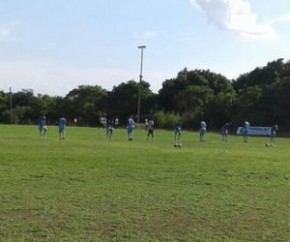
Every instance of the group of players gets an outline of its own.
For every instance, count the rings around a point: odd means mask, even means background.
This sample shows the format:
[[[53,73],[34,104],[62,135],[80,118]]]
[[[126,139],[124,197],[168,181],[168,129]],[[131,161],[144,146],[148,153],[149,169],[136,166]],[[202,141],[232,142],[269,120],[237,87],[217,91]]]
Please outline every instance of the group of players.
[[[61,115],[57,122],[59,137],[60,140],[65,140],[65,131],[67,123],[66,117],[65,119],[62,115]],[[47,128],[48,130],[46,117],[47,116],[43,115],[39,118],[38,128],[39,126],[39,132],[40,138],[46,138]]]
[[[179,121],[175,124],[174,129],[174,146],[177,147],[182,147],[182,145],[180,141],[181,133],[181,122]],[[199,136],[200,142],[204,142],[205,140],[205,135],[207,130],[207,126],[205,121],[201,121],[200,124],[199,132]]]
[[[181,130],[181,124],[182,123],[178,122],[175,124],[174,131],[175,132],[174,139],[175,141],[174,146],[176,147],[180,147],[182,146],[180,142]],[[275,124],[270,127],[270,133],[269,135],[270,139],[270,143],[266,143],[266,146],[275,146],[275,138],[278,130],[278,126],[279,125]],[[244,143],[247,143],[248,141],[250,127],[250,123],[247,121],[245,121],[243,126],[241,130],[241,134],[243,138]],[[229,141],[228,140],[229,129],[232,124],[232,122],[228,122],[223,125],[221,129],[222,139],[225,142]],[[207,127],[205,120],[200,122],[199,134],[200,142],[206,141],[204,139],[206,133]]]
[[[100,122],[106,130],[107,139],[111,140],[112,138],[114,128],[118,127],[119,123],[118,117],[115,120],[103,118],[100,118]],[[180,140],[181,134],[181,123],[179,120],[174,126],[174,147],[181,147],[182,145]],[[147,133],[147,140],[153,140],[154,136],[154,121],[151,119],[145,119],[145,129]],[[60,140],[65,140],[65,132],[67,121],[62,115],[58,120],[58,131]],[[126,125],[128,141],[132,141],[134,137],[133,132],[135,128],[135,122],[133,118],[134,117],[130,117],[127,122],[127,127]],[[39,134],[41,138],[46,138],[47,128],[46,118],[43,114],[39,119]],[[205,142],[205,136],[207,129],[207,125],[205,121],[200,121],[199,136],[200,142]],[[267,146],[272,146],[276,143],[274,139],[278,130],[278,125],[274,123],[270,130],[270,143],[266,143]],[[245,121],[241,131],[243,137],[243,141],[247,144],[249,135],[250,123],[247,121]],[[228,141],[228,137],[229,129],[232,124],[231,122],[226,122],[221,129],[222,140],[226,142]]]
[[[114,128],[118,127],[119,122],[116,122],[116,118],[115,121],[108,119],[108,120],[103,118],[101,122],[106,130],[107,139],[111,140]],[[127,122],[127,127],[126,125],[127,131],[127,133],[128,141],[132,141],[134,137],[133,134],[134,128],[135,130],[135,125],[136,125],[134,120],[133,117],[130,117]],[[152,120],[145,119],[145,129],[147,132],[147,139],[148,141],[150,137],[152,141],[154,137],[154,121]]]

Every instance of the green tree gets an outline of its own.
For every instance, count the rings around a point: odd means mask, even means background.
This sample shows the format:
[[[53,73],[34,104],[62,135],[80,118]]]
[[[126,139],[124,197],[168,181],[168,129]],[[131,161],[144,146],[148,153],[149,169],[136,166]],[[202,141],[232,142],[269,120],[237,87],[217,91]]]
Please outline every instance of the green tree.
[[[258,109],[260,102],[262,98],[263,92],[262,88],[258,86],[249,86],[249,87],[242,89],[238,91],[237,96],[236,102],[233,107],[233,110],[236,124],[237,123],[242,123],[246,120],[250,121],[251,125],[252,124],[256,123],[257,126],[257,124],[262,122],[261,114],[259,109]]]
[[[18,120],[17,123],[34,123],[36,119],[37,121],[38,115],[39,115],[35,109],[35,108],[37,104],[37,98],[33,95],[33,90],[29,89],[24,89],[21,91],[13,94],[12,101],[13,99],[12,105],[13,103],[12,108],[15,110],[12,113],[19,118],[15,118],[15,120]],[[7,98],[7,103],[9,103],[9,101]]]
[[[273,96],[272,97],[272,102],[268,102],[268,107],[271,111],[272,115],[270,119],[271,123],[276,122],[283,126],[287,128],[290,128],[290,103],[289,99],[290,95],[290,76],[282,78],[275,83],[273,84],[272,89]]]
[[[284,74],[284,66],[285,66],[282,58],[281,58],[274,61],[270,62],[264,67],[258,67],[256,68],[252,71],[251,72],[240,75],[234,83],[234,87],[236,90],[241,89],[252,86],[259,86],[261,87],[267,85],[272,84],[276,78]]]
[[[121,122],[125,123],[128,117],[132,115],[136,117],[137,113],[138,100],[139,86],[141,91],[141,121],[145,117],[151,114],[154,107],[154,100],[155,96],[150,89],[150,84],[144,81],[140,83],[131,80],[126,83],[122,83],[118,86],[114,86],[112,90],[109,95],[110,103],[110,107],[108,112],[110,117],[118,117]]]
[[[51,97],[47,95],[40,95],[40,93],[37,97],[37,103],[35,107],[34,108],[39,117],[41,115],[46,115],[48,124],[54,124],[57,122],[60,113],[59,108],[62,104],[62,98],[60,97]]]
[[[159,92],[157,100],[159,109],[163,110],[166,112],[177,112],[183,116],[184,125],[188,127],[195,126],[200,122],[200,119],[206,119],[211,120],[211,125],[216,128],[222,121],[216,122],[218,116],[220,120],[227,120],[232,112],[230,110],[235,97],[235,92],[229,80],[225,77],[219,74],[214,73],[207,70],[199,70],[189,71],[186,69],[181,70],[175,79],[166,80],[163,84],[162,88]],[[218,105],[223,105],[217,109]],[[213,115],[211,111],[215,111]]]
[[[108,95],[107,91],[99,86],[82,85],[74,89],[67,94],[63,99],[60,106],[59,111],[59,115],[63,114],[68,120],[72,120],[76,118],[80,124],[87,125],[95,125],[99,124],[100,113],[105,113],[107,106],[106,106]]]
[[[9,109],[9,105],[7,104],[10,102],[6,101],[9,99],[7,94],[5,92],[1,91],[0,92],[0,121],[5,122],[7,122],[8,123],[6,119],[4,118],[3,113],[5,111],[8,109]]]

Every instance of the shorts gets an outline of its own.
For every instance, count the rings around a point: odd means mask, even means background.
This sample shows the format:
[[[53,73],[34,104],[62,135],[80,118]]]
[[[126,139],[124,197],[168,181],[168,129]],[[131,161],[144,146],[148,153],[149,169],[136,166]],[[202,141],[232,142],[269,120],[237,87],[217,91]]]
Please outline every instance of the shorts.
[[[201,129],[200,131],[200,135],[204,135],[206,133],[206,129]]]
[[[133,127],[132,126],[128,126],[127,128],[127,132],[130,133],[132,133],[133,129]]]

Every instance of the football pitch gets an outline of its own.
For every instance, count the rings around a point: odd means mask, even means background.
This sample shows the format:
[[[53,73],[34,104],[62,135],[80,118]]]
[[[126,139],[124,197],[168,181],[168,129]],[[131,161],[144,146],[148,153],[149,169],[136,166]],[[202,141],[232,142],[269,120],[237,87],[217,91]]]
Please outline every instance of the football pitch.
[[[248,143],[243,143],[242,138],[234,135],[229,136],[229,142],[222,142],[220,134],[207,132],[205,142],[199,142],[198,132],[182,131],[181,142],[183,146],[179,148],[173,147],[173,131],[155,130],[155,137],[153,141],[147,140],[145,131],[140,129],[135,131],[135,140],[128,142],[125,129],[115,129],[112,141],[106,139],[105,130],[98,128],[67,127],[66,140],[62,141],[58,140],[57,127],[49,126],[46,139],[39,139],[37,126],[20,126],[0,125],[0,241],[290,241],[290,138],[276,138],[276,147],[265,147],[268,137],[250,137]]]

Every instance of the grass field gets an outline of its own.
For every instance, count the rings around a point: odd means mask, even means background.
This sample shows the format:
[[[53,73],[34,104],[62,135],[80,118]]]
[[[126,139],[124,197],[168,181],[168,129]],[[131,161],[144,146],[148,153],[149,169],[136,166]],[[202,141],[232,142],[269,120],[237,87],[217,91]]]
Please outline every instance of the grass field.
[[[221,141],[220,135],[212,133],[206,134],[206,142],[198,142],[198,133],[182,131],[182,148],[173,148],[173,132],[157,130],[155,141],[146,141],[145,130],[136,130],[134,142],[126,141],[126,133],[124,129],[116,129],[112,141],[107,141],[103,129],[68,127],[66,141],[59,141],[56,127],[49,127],[47,138],[42,140],[38,136],[37,126],[14,126],[0,125],[0,241],[227,241],[290,241],[290,140],[286,138],[276,138],[277,147],[265,147],[266,138],[250,137],[249,143],[243,143],[241,137],[230,136],[227,143]]]

